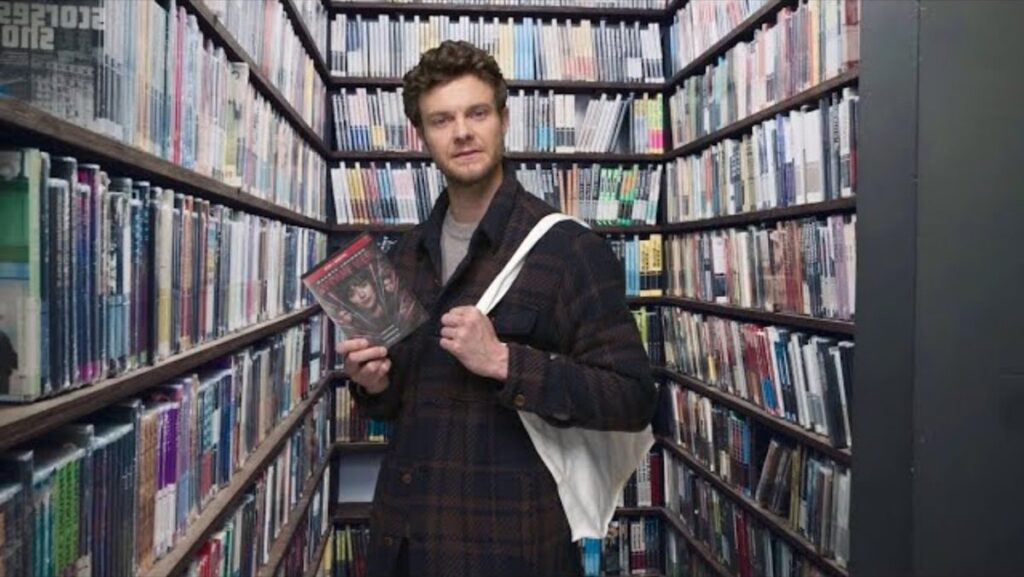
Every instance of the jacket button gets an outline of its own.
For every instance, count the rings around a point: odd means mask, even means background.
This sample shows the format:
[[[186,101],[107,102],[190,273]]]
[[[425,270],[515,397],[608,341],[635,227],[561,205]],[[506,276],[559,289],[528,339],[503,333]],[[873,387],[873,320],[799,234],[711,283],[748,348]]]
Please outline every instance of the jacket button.
[[[525,406],[526,402],[526,397],[522,394],[516,394],[513,400],[514,404],[517,408],[521,408]]]
[[[401,478],[402,483],[408,485],[412,483],[412,475],[409,473],[404,473]]]
[[[383,539],[383,542],[385,546],[390,547],[393,545],[393,538],[389,536],[385,536]]]

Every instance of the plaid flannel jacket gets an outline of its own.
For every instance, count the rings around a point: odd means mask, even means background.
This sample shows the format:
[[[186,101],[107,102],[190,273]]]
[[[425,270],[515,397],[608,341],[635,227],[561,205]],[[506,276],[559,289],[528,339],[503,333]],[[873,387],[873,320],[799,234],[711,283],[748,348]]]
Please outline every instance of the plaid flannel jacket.
[[[429,321],[388,352],[392,359],[391,386],[376,397],[353,385],[354,395],[364,415],[395,420],[392,440],[378,478],[372,512],[368,562],[370,577],[390,577],[401,546],[406,545],[412,576],[560,577],[582,574],[581,562],[551,476],[532,445],[516,411],[533,411],[553,424],[608,430],[641,430],[650,422],[656,405],[656,391],[636,324],[625,302],[623,269],[603,238],[574,222],[558,223],[531,251],[517,280],[490,315],[499,339],[509,344],[509,377],[504,384],[472,374],[439,345],[440,317],[453,307],[474,304],[537,221],[554,209],[522,188],[507,163],[504,180],[471,240],[467,255],[445,286],[441,286],[441,227],[448,205],[447,191],[441,194],[428,220],[404,236],[391,256],[402,279],[429,312]]]

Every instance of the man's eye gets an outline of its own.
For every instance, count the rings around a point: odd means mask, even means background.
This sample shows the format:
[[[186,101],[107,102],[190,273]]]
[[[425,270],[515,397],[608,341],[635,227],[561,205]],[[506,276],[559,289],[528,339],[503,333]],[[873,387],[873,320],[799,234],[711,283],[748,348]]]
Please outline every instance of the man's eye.
[[[485,118],[487,115],[487,111],[484,109],[477,109],[479,110],[474,110],[471,114],[471,116],[478,119]]]
[[[431,125],[435,127],[441,127],[445,125],[448,121],[450,119],[446,118],[436,118],[431,121]]]

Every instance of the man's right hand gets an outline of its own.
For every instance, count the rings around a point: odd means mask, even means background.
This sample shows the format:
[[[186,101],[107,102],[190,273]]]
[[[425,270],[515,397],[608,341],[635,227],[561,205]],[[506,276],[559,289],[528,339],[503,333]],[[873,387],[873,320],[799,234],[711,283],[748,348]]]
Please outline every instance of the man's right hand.
[[[344,359],[344,372],[348,378],[363,387],[369,394],[374,395],[384,392],[389,387],[389,380],[388,373],[391,367],[391,360],[387,358],[388,350],[382,346],[370,346],[369,340],[357,338],[343,341],[337,344],[336,350]]]

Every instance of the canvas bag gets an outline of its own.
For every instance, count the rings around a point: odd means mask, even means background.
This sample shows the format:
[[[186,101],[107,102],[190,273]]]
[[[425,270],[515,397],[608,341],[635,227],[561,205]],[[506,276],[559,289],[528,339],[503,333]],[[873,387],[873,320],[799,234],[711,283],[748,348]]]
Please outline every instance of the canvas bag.
[[[602,431],[573,427],[561,428],[552,426],[534,412],[517,411],[536,450],[555,480],[560,499],[571,529],[573,542],[586,537],[603,539],[615,511],[617,500],[630,476],[646,456],[655,442],[650,425],[640,432]],[[586,227],[586,224],[568,215],[553,213],[541,219],[523,241],[506,265],[483,294],[476,306],[485,316],[497,305],[511,286],[521,270],[527,254],[552,226],[564,220],[573,220]]]

